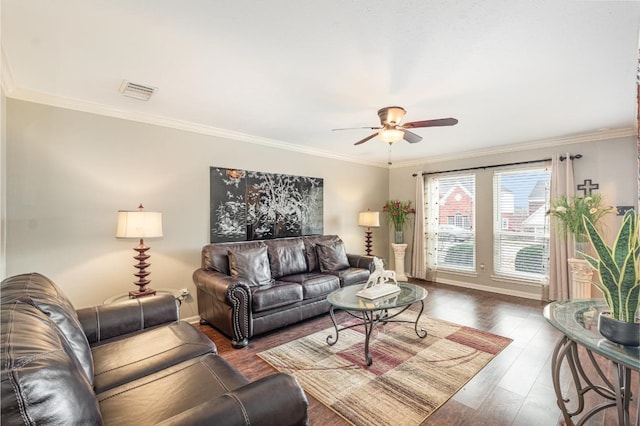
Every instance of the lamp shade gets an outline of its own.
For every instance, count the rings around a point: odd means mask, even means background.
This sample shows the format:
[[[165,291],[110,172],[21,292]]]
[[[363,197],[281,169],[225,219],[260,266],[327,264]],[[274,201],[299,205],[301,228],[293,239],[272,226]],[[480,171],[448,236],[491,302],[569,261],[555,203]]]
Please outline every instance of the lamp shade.
[[[118,211],[118,218],[117,223],[116,238],[155,238],[163,236],[162,223],[162,212],[138,211]]]
[[[399,141],[404,138],[404,131],[397,129],[383,129],[378,133],[381,140],[387,143],[394,143]]]
[[[379,212],[375,211],[366,211],[364,212],[359,212],[358,221],[358,225],[364,227],[380,227],[379,216]]]

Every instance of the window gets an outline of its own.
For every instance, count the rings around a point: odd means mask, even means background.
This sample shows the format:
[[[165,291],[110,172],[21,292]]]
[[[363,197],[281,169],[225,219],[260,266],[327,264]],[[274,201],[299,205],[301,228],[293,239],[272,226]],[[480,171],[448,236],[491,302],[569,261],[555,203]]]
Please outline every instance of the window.
[[[475,174],[465,174],[456,176],[444,175],[438,176],[439,222],[438,220],[437,257],[438,268],[446,270],[471,272],[475,272],[475,231],[474,227],[475,217]]]
[[[521,279],[541,281],[548,277],[549,242],[549,218],[546,212],[549,206],[550,169],[538,166],[525,168],[495,171],[493,179],[494,183],[494,270],[496,275]]]

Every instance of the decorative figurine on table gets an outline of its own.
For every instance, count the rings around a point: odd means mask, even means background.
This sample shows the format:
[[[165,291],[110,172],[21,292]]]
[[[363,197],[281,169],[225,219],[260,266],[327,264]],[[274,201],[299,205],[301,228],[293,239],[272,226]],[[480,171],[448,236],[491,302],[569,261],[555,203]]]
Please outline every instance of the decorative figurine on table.
[[[397,283],[395,271],[389,270],[384,270],[383,260],[375,256],[373,260],[374,266],[374,270],[370,275],[367,281],[361,290],[355,294],[359,296],[368,299],[374,299],[392,294],[400,291],[400,288]],[[391,279],[394,283],[388,283]]]

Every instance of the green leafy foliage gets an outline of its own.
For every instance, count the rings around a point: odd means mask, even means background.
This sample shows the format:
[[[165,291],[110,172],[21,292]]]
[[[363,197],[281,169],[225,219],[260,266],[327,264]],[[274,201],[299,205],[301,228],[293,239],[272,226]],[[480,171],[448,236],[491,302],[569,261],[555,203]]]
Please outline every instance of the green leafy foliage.
[[[584,227],[598,258],[584,255],[585,259],[599,275],[600,282],[593,282],[594,286],[602,292],[613,317],[619,320],[627,322],[635,322],[636,314],[640,306],[640,278],[639,271],[640,261],[639,218],[634,210],[628,210],[625,215],[617,236],[612,246],[607,246],[602,237],[592,222],[585,216],[584,221]]]

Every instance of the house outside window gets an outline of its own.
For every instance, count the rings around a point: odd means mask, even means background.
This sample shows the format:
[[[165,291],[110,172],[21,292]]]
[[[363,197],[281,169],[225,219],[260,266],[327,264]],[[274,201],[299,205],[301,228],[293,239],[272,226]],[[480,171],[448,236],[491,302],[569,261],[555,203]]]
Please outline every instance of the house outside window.
[[[464,175],[444,176],[439,176],[439,206],[438,251],[438,268],[444,270],[466,272],[475,272],[475,174],[465,174]]]
[[[529,166],[524,168],[501,170],[496,170],[493,177],[494,185],[494,273],[498,276],[541,282],[548,280],[549,242],[549,218],[546,212],[549,207],[550,170],[543,166]]]

